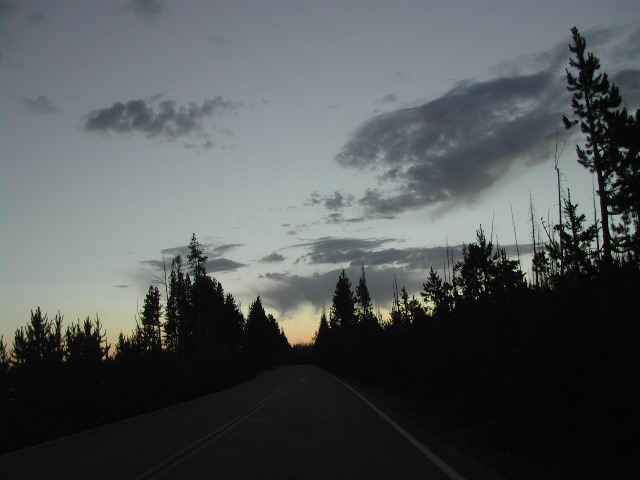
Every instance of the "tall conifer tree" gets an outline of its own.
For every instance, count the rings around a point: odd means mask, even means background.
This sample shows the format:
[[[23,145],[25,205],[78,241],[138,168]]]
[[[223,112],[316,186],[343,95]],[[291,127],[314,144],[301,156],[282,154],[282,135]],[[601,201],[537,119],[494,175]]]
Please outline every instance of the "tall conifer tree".
[[[610,83],[606,73],[599,73],[600,67],[599,59],[586,50],[586,40],[580,34],[577,27],[572,27],[573,44],[568,47],[575,56],[569,60],[569,65],[576,73],[566,70],[568,90],[573,93],[572,106],[575,118],[571,120],[563,115],[563,121],[567,129],[579,124],[582,132],[586,135],[585,148],[576,147],[578,162],[596,174],[600,204],[600,211],[602,223],[603,249],[603,258],[606,265],[612,262],[612,251],[609,214],[609,191],[613,162],[606,154],[606,147],[608,132],[607,118],[620,106],[621,100],[618,89],[615,85]]]

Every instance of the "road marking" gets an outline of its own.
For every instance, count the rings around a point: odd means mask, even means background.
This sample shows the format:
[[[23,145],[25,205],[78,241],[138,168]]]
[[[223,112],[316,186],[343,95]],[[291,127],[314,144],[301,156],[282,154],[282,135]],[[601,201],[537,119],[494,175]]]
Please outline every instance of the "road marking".
[[[288,388],[293,381],[291,377],[287,383],[252,407],[248,410],[226,424],[222,426],[188,446],[158,465],[139,476],[134,480],[149,480],[167,472],[193,455],[228,432],[262,408],[271,400]]]
[[[425,456],[433,463],[448,477],[452,480],[465,480],[467,479],[446,463],[414,437],[405,430],[393,420],[381,411],[366,398],[348,384],[328,372],[324,372],[350,390],[372,409],[381,417],[395,429],[406,439],[412,444]]]

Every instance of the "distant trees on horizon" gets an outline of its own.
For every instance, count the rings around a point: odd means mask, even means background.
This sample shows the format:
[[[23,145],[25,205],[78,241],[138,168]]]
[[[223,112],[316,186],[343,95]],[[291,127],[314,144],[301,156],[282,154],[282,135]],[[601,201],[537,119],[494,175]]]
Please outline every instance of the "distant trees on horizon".
[[[255,371],[291,362],[292,348],[274,316],[266,313],[259,296],[251,305],[246,319],[232,295],[224,292],[221,284],[206,273],[206,257],[194,234],[191,238],[187,260],[188,271],[184,272],[180,255],[173,259],[168,280],[164,286],[166,299],[163,306],[160,291],[154,284],[149,287],[134,329],[130,335],[120,333],[114,349],[108,344],[99,318],[79,321],[63,330],[61,314],[50,319],[38,309],[31,312],[30,322],[16,331],[11,349],[0,338],[0,420],[7,428],[7,434],[0,437],[0,452],[154,409],[233,385],[252,376]]]

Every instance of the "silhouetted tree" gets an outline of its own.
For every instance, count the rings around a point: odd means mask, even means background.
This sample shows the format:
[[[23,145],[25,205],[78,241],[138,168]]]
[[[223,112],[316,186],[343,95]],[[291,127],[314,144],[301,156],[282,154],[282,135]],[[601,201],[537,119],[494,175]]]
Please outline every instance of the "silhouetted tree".
[[[232,294],[227,293],[224,305],[224,316],[222,324],[220,326],[220,334],[224,347],[231,352],[238,353],[240,348],[244,331],[245,319],[241,311],[240,307],[236,302]]]
[[[635,116],[628,114],[626,108],[608,116],[607,154],[613,165],[613,177],[610,192],[610,206],[613,214],[621,216],[621,222],[613,225],[613,229],[616,234],[614,240],[617,249],[623,252],[632,252],[637,257],[640,253],[640,110],[637,110]]]
[[[613,169],[613,159],[607,155],[606,147],[609,127],[607,120],[620,105],[621,101],[618,88],[610,83],[606,73],[599,73],[600,67],[599,59],[586,50],[586,41],[574,26],[572,30],[573,44],[569,47],[574,56],[568,63],[576,72],[576,76],[567,69],[567,89],[573,93],[572,103],[575,119],[571,120],[563,116],[564,125],[567,129],[579,123],[582,132],[586,135],[586,144],[584,149],[579,146],[576,147],[578,162],[596,174],[602,222],[603,248],[603,258],[606,265],[612,262],[612,251],[609,215],[611,176]]]
[[[559,225],[555,227],[558,231],[564,247],[562,251],[562,257],[561,261],[568,273],[572,275],[593,273],[593,265],[592,260],[598,252],[592,253],[592,245],[598,233],[597,225],[593,224],[585,228],[584,223],[586,220],[586,215],[577,213],[578,204],[572,204],[570,193],[564,203],[563,213],[565,217],[562,230]],[[549,251],[552,258],[557,259],[561,253],[556,244],[550,244]]]
[[[423,290],[421,294],[427,306],[429,313],[433,316],[442,318],[450,313],[454,305],[453,290],[453,286],[447,282],[443,282],[438,273],[431,267],[427,281],[423,285]]]
[[[94,368],[101,365],[102,361],[107,359],[110,346],[106,344],[106,333],[102,333],[102,326],[98,317],[93,322],[88,316],[82,324],[78,321],[67,328],[64,338],[64,355],[66,363],[72,365],[82,365],[83,368]]]
[[[316,363],[321,365],[328,366],[331,362],[335,360],[334,353],[335,349],[332,340],[332,333],[330,330],[325,308],[323,307],[318,329],[314,337],[314,355]]]
[[[16,331],[12,356],[12,362],[17,369],[44,369],[61,364],[63,357],[63,348],[61,328],[62,318],[58,313],[52,321],[48,319],[46,313],[43,317],[39,306],[35,312],[31,311],[31,321],[26,328],[22,327]]]
[[[152,285],[148,289],[140,316],[141,328],[141,340],[144,350],[150,352],[159,352],[162,347],[161,326],[160,319],[162,311],[159,289]]]
[[[254,368],[258,369],[267,368],[271,368],[281,364],[288,360],[287,356],[290,352],[290,346],[283,331],[280,329],[276,320],[271,314],[267,315],[264,309],[260,295],[250,306],[245,328],[245,336],[244,351],[247,358]]]
[[[454,271],[458,274],[455,278],[455,286],[461,290],[462,297],[467,301],[474,301],[490,293],[492,275],[493,261],[492,257],[493,251],[493,245],[487,239],[481,226],[476,232],[476,243],[471,243],[470,245],[463,248],[463,259],[455,264]]]
[[[70,430],[86,428],[97,424],[105,413],[106,403],[106,376],[104,363],[107,359],[110,347],[106,342],[106,333],[102,331],[102,326],[98,317],[93,322],[88,316],[81,325],[79,321],[67,327],[64,338],[65,374],[65,408],[68,424]]]
[[[337,328],[346,331],[352,329],[356,322],[356,314],[355,309],[356,299],[353,293],[351,283],[343,268],[336,285],[331,306],[329,322],[331,328]]]
[[[365,275],[364,265],[362,265],[362,274],[356,289],[355,295],[356,303],[356,314],[358,323],[368,325],[373,323],[377,323],[373,310],[373,304],[367,285]]]
[[[202,277],[206,275],[206,266],[207,256],[205,256],[201,244],[198,242],[194,232],[191,238],[189,245],[188,263],[194,283]]]
[[[64,352],[61,327],[62,318],[59,313],[51,320],[37,308],[31,315],[30,323],[16,331],[12,352],[12,366],[15,371],[15,379],[13,396],[16,406],[16,413],[23,422],[21,426],[27,432],[16,432],[22,441],[30,436],[37,441],[41,441],[55,434],[66,429],[66,422],[64,418],[65,402],[64,382],[61,382]]]
[[[165,344],[168,350],[177,353],[186,353],[187,347],[193,336],[193,311],[191,299],[191,281],[189,275],[185,276],[182,270],[182,260],[181,256],[176,256],[172,261],[168,292],[167,305],[165,311],[165,321],[164,325],[165,339]]]
[[[3,336],[0,339],[0,377],[4,379],[6,374],[7,376],[10,366],[10,356],[6,349]]]

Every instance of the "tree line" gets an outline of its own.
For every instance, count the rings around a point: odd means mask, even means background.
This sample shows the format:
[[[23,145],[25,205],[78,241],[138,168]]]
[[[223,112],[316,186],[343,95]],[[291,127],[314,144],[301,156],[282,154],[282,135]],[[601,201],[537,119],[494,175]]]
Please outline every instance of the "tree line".
[[[224,292],[222,284],[206,273],[206,257],[194,233],[190,241],[185,272],[182,257],[176,256],[172,261],[168,278],[162,282],[165,298],[164,306],[157,285],[150,285],[133,331],[130,335],[120,333],[113,352],[106,339],[106,334],[98,317],[74,323],[63,330],[63,318],[59,313],[51,319],[38,308],[32,312],[29,324],[17,330],[11,348],[0,339],[0,422],[4,427],[0,439],[0,453],[159,408],[228,387],[251,377],[256,370],[271,368],[292,361],[292,348],[274,316],[266,313],[260,296],[251,303],[246,319],[232,294]]]
[[[323,310],[314,340],[314,360],[319,364],[367,382],[372,382],[412,395],[430,416],[447,425],[449,431],[463,432],[464,443],[507,453],[500,458],[509,478],[621,478],[632,477],[636,430],[640,426],[635,377],[640,360],[640,228],[640,109],[633,116],[623,108],[617,87],[599,69],[599,60],[586,50],[586,42],[575,27],[567,79],[575,118],[564,120],[568,129],[579,124],[586,137],[586,145],[576,147],[578,161],[597,176],[601,220],[589,225],[568,191],[561,192],[562,210],[556,226],[542,223],[547,237],[540,240],[533,229],[534,248],[530,281],[518,260],[513,260],[479,227],[475,241],[464,247],[462,259],[440,273],[431,267],[417,299],[393,282],[394,300],[387,319],[377,314],[367,287],[364,265],[355,289],[343,269],[337,281],[329,313]],[[538,474],[527,477],[522,470],[522,459],[537,467]],[[506,458],[514,458],[510,468]]]

